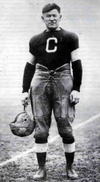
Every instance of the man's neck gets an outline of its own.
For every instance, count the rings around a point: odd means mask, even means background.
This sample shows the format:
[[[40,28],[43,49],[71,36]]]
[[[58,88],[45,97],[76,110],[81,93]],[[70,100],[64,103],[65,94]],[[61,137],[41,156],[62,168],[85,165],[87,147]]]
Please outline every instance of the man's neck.
[[[54,31],[58,31],[62,29],[59,27],[55,29],[48,29],[47,27],[46,32]]]

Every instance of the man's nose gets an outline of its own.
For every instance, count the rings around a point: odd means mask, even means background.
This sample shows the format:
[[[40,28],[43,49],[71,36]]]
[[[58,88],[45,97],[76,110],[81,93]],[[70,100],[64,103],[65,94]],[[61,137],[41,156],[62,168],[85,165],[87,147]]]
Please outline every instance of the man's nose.
[[[54,17],[52,16],[51,15],[50,20],[54,20]]]

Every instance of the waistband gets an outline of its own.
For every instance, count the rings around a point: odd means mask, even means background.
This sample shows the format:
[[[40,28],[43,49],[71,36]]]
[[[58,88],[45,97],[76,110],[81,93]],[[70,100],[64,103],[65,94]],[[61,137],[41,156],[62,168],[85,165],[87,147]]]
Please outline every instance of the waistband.
[[[59,67],[54,70],[50,70],[45,66],[42,65],[38,63],[36,65],[36,69],[42,71],[46,71],[53,72],[51,71],[55,72],[56,71],[57,72],[58,70],[58,72],[66,70],[70,70],[70,65],[71,64],[67,63]]]

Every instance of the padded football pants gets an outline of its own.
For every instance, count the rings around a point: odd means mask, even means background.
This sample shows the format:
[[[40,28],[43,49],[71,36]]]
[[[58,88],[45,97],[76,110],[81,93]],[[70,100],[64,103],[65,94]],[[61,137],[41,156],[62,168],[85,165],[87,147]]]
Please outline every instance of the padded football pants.
[[[36,69],[31,85],[31,90],[30,92],[33,115],[35,119],[35,132],[34,136],[36,140],[36,143],[46,143],[49,135],[49,130],[51,123],[51,117],[52,111],[53,111],[55,118],[55,119],[57,123],[58,131],[63,140],[63,143],[69,143],[69,144],[74,142],[73,132],[72,129],[72,125],[71,125],[74,119],[75,115],[75,110],[74,105],[70,103],[70,101],[69,97],[72,90],[73,84],[73,82],[70,70],[70,66],[69,64],[65,64],[62,66],[54,70],[48,70],[48,68],[39,64],[36,64]]]

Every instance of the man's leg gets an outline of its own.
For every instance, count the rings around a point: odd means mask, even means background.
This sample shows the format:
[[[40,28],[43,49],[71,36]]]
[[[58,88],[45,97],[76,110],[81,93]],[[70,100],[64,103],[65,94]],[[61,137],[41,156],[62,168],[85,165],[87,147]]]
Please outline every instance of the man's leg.
[[[57,123],[60,136],[62,137],[63,142],[63,146],[65,154],[66,162],[66,170],[67,176],[69,179],[73,179],[73,180],[78,178],[78,176],[73,168],[74,159],[75,151],[75,142],[74,137],[72,131],[72,129],[70,123],[69,123],[67,118],[63,119],[64,118],[59,118],[61,119],[58,119]]]
[[[36,173],[33,177],[34,180],[38,180],[42,179],[46,177],[46,159],[47,147],[48,147],[47,143],[41,143],[43,142],[40,143],[39,141],[39,144],[37,139],[35,143],[35,148],[36,154],[38,165],[38,169]]]
[[[70,143],[70,141],[68,145],[68,142],[65,142],[65,144],[63,139],[63,144],[65,153],[66,163],[66,170],[67,176],[69,179],[73,179],[73,180],[78,178],[78,176],[73,168],[74,157],[75,153],[75,142],[73,137],[72,141],[73,139],[73,143]]]
[[[75,152],[75,141],[73,135],[72,127],[72,123],[75,117],[75,107],[70,102],[70,94],[73,87],[73,83],[72,78],[68,69],[65,69],[67,70],[63,72],[62,70],[61,75],[59,78],[60,79],[55,82],[54,83],[54,101],[53,105],[54,105],[53,109],[58,128],[59,133],[63,140],[64,149],[65,153],[66,161],[66,167],[67,177],[69,177],[71,179],[76,179],[78,176],[73,169],[74,156]],[[55,78],[56,80],[56,77]]]
[[[46,117],[45,119],[45,117],[37,118],[36,116],[35,121],[35,135],[34,133],[35,141],[35,149],[38,165],[39,168],[38,169],[36,173],[33,177],[34,181],[35,180],[43,179],[46,175],[46,157],[48,146],[48,141],[49,129],[51,121],[51,119]]]
[[[46,161],[46,156],[48,143],[47,142],[49,134],[49,130],[51,123],[51,112],[52,110],[49,98],[47,92],[47,81],[42,79],[42,76],[40,80],[40,78],[35,80],[35,77],[34,80],[33,85],[31,89],[31,102],[33,113],[35,120],[35,134],[34,132],[36,155],[39,168],[35,175],[33,177],[34,180],[39,180],[45,177],[46,173],[46,169],[45,165]]]

